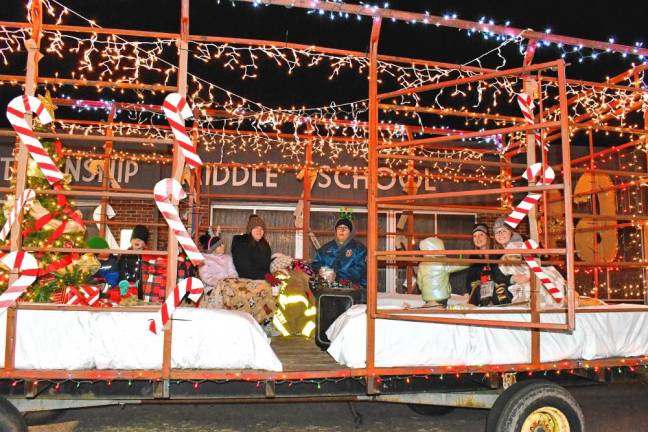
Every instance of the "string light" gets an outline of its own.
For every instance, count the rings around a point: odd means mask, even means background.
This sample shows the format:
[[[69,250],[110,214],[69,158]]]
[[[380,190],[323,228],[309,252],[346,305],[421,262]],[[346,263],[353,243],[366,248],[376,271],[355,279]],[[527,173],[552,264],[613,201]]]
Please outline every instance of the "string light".
[[[190,73],[191,100],[195,103],[198,116],[195,130],[197,141],[206,152],[219,151],[222,158],[249,151],[260,157],[277,150],[286,159],[301,159],[309,139],[315,155],[337,163],[343,155],[364,159],[367,153],[368,130],[366,120],[368,108],[366,99],[318,107],[271,108],[259,101],[253,101]],[[517,123],[515,118],[501,119],[490,117],[491,111],[502,105],[511,105],[521,87],[520,78],[499,78],[494,80],[432,91],[423,96],[416,94],[401,97],[391,102],[413,109],[409,112],[386,108],[381,111],[387,120],[380,124],[380,140],[386,144],[407,141],[410,133],[420,138],[457,132],[444,119],[482,109],[482,116],[466,116],[463,125],[470,130]],[[51,57],[62,57],[72,53],[78,56],[77,68],[70,73],[73,79],[99,79],[122,83],[141,84],[141,78],[145,73],[166,85],[175,75],[178,69],[163,58],[176,48],[174,39],[130,40],[114,35],[77,36],[58,31],[44,30],[42,50]],[[592,130],[603,135],[634,139],[646,137],[641,125],[648,103],[644,71],[639,71],[610,86],[567,83],[566,89],[569,105],[570,134],[573,138],[581,130]],[[240,71],[242,80],[258,78],[259,61],[268,61],[292,74],[299,70],[328,65],[327,76],[331,81],[347,71],[365,79],[368,69],[368,58],[322,53],[310,48],[299,49],[287,47],[267,46],[256,47],[191,41],[188,47],[194,59],[229,70]],[[477,73],[460,68],[453,69],[379,61],[378,68],[380,84],[406,88],[472,76]],[[392,173],[382,171],[381,176],[403,176],[414,173],[418,178],[443,179],[484,184],[511,181],[511,176],[486,176],[487,166],[476,167],[473,176],[461,176],[461,165],[454,162],[434,163],[432,173],[420,172],[425,163],[415,162],[415,171],[406,171],[400,159],[384,159],[387,166],[396,170]],[[115,113],[129,121],[118,121],[109,126],[118,133],[127,136],[171,138],[168,129],[160,126],[164,120],[159,110],[125,107]],[[521,52],[526,52],[525,39],[520,35],[505,37],[476,27],[466,31],[468,35],[476,34],[501,42],[497,47],[466,63],[481,65],[487,55],[502,59],[496,70],[506,66],[502,49],[509,44],[517,45]],[[1,28],[0,33],[0,56],[6,66],[30,36],[29,30]],[[625,205],[624,215],[642,215],[644,209],[642,188],[647,182],[639,179],[619,189],[629,194],[620,201]],[[598,58],[603,52],[541,40],[538,47],[556,47],[562,57],[574,56],[579,61]],[[488,160],[482,153],[466,151],[417,150],[417,155],[451,159]],[[542,79],[540,87],[543,107],[558,107],[558,86],[556,80]],[[46,11],[61,25],[70,12],[95,27],[94,22],[54,1],[45,0]],[[520,152],[526,147],[524,133],[516,133],[504,142],[497,137],[491,138],[493,148],[503,154],[516,145]],[[83,125],[58,121],[58,129],[69,133],[104,134],[108,125]],[[155,163],[168,161],[168,156],[155,153],[130,155],[116,150],[114,157]],[[643,294],[641,284],[629,283],[608,291],[637,299]],[[86,110],[111,112],[115,100],[101,100],[99,105],[76,104],[70,108],[75,112]],[[548,108],[541,114],[543,122],[559,120],[560,110]],[[637,166],[637,157],[645,157],[646,147],[638,147],[639,155],[619,166],[623,170]],[[628,244],[639,245],[641,223],[635,223],[635,231],[629,235]],[[299,164],[267,165],[281,172],[303,169]],[[156,90],[139,90],[135,93],[141,101],[156,96]],[[633,248],[636,253],[623,259],[641,261],[640,248]],[[428,114],[444,120],[431,128]],[[492,25],[496,21],[484,16],[478,23]],[[437,109],[436,113],[423,113],[416,111],[423,107]],[[585,275],[603,270],[595,267],[580,271]],[[243,139],[225,131],[251,134]],[[395,155],[408,154],[405,149],[390,150]],[[364,170],[348,167],[349,173],[362,174]],[[348,14],[329,14],[331,18],[348,18]],[[456,14],[445,14],[444,20],[456,19]],[[367,8],[376,11],[377,5],[363,4]],[[465,142],[484,144],[488,139]],[[76,151],[75,157],[92,154]],[[316,167],[324,172],[333,172],[330,168]],[[258,164],[241,165],[254,169]],[[605,270],[619,273],[619,268]],[[643,46],[637,41],[636,51]],[[301,132],[310,138],[300,137]]]
[[[189,80],[197,86],[193,96],[199,110],[206,114],[207,109],[223,109],[231,118],[215,118],[207,114],[199,123],[199,130],[211,129],[219,123],[223,129],[227,126],[235,127],[238,131],[242,126],[252,127],[256,137],[250,147],[242,146],[241,151],[251,150],[261,155],[270,148],[280,148],[284,156],[295,157],[303,154],[305,144],[298,139],[293,143],[283,140],[273,140],[265,137],[269,129],[277,133],[287,123],[296,130],[300,127],[313,128],[312,133],[318,136],[314,150],[317,155],[328,155],[335,161],[343,151],[354,157],[366,154],[366,127],[340,128],[336,122],[342,117],[350,118],[353,124],[358,123],[359,116],[366,113],[366,100],[340,105],[333,104],[329,107],[290,109],[272,109],[214,85],[191,74]],[[349,56],[336,56],[315,52],[310,49],[299,50],[291,48],[265,47],[237,47],[225,44],[191,42],[195,57],[204,61],[221,57],[225,68],[237,68],[243,71],[243,78],[250,76],[257,68],[256,59],[261,56],[267,57],[281,66],[286,66],[289,74],[304,63],[308,67],[327,61],[331,63],[331,76],[337,75],[342,69],[357,68],[360,75],[367,70],[368,59]],[[92,63],[89,59],[94,55],[111,58],[111,65],[120,64],[123,69],[133,71],[125,78],[117,81],[135,82],[141,74],[140,69],[161,71],[163,66],[153,66],[158,63],[167,65],[171,70],[176,66],[167,63],[159,56],[164,47],[171,46],[174,40],[159,40],[150,42],[130,41],[112,35],[106,36],[94,35],[86,38],[75,36],[70,39],[77,45],[70,48],[75,52],[83,52],[79,68],[81,72],[91,67]],[[453,74],[457,77],[470,76],[473,72],[435,68],[398,65],[380,61],[379,68],[382,74],[393,77],[400,87],[404,88],[436,82]],[[480,84],[478,90],[478,107],[487,91],[492,90],[494,107],[499,94],[505,95],[509,103],[515,95],[515,80],[503,79],[484,87]],[[230,148],[220,150],[223,154],[232,155],[236,140],[227,140],[221,133],[200,133],[205,142],[207,152],[214,148],[210,143],[225,143]],[[59,32],[46,32],[49,44],[46,51],[61,54],[67,37]],[[330,145],[336,134],[362,139],[361,144]],[[54,4],[61,5],[57,2],[48,2],[47,11],[60,22],[69,11],[57,13]],[[387,140],[404,139],[404,129],[394,128]],[[494,50],[504,61],[498,68],[506,63],[500,51],[501,47],[515,39],[508,39]],[[225,93],[227,100],[216,104],[212,103],[221,97],[213,92]],[[433,99],[437,106],[444,108],[439,97],[444,91],[440,91]],[[115,67],[106,67],[98,74],[111,73]],[[575,94],[583,91],[583,86],[569,90]],[[466,95],[456,87],[453,95]],[[581,101],[585,112],[590,106],[585,101]],[[137,52],[137,58],[121,52]],[[422,120],[416,113],[414,117],[422,127]],[[481,56],[467,63],[476,62],[480,64]],[[122,65],[127,61],[132,61],[134,66]],[[418,96],[411,96],[417,104]],[[171,72],[164,72],[167,79]],[[86,19],[92,26],[97,24]],[[140,122],[143,114],[138,112]]]

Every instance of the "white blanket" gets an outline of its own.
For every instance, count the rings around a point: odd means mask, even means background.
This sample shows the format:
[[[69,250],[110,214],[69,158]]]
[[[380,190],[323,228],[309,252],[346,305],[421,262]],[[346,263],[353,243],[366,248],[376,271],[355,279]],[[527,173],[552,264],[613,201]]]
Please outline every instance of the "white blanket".
[[[376,326],[375,364],[379,367],[503,364],[526,363],[531,360],[531,338],[529,330],[388,320],[378,319]],[[639,356],[648,354],[648,306],[644,312],[605,312],[577,314],[576,328],[572,333],[547,331],[541,332],[541,362],[548,362],[569,359],[581,359],[588,360],[602,358]],[[327,331],[327,336],[332,342],[327,351],[340,363],[355,368],[365,367],[366,359],[366,306],[357,304],[336,320]],[[471,314],[469,318],[515,321],[530,321],[529,314],[523,312],[515,314]],[[542,322],[562,323],[565,319],[564,314],[542,314]],[[399,308],[394,299],[384,302],[380,298],[379,308]],[[444,317],[466,317],[466,315],[451,314]],[[633,305],[617,305],[616,307],[637,307]]]
[[[19,369],[158,369],[162,368],[163,334],[155,335],[148,330],[149,319],[154,316],[154,312],[106,312],[19,310],[17,319],[15,367]],[[257,322],[247,313],[225,310],[186,308],[179,308],[174,313],[171,363],[173,368],[194,369],[257,369],[275,371],[282,371],[282,365],[270,346],[269,340]],[[0,365],[4,367],[6,312],[0,315]]]

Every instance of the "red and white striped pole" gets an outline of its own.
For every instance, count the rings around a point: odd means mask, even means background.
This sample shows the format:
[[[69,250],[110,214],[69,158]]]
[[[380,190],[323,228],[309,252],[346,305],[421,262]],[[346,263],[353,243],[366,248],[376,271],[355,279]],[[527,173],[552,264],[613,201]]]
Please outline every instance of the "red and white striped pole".
[[[526,93],[522,92],[523,93],[518,93],[517,98],[518,104],[520,108],[526,123],[532,125],[535,123],[534,118],[534,110],[535,106],[532,97]],[[535,130],[534,133],[536,144],[542,146],[543,144],[540,130]],[[548,145],[544,147],[548,150]]]
[[[561,303],[564,298],[564,292],[558,288],[550,278],[543,272],[542,268],[536,259],[528,255],[522,255],[525,261],[532,271],[535,276],[539,279],[544,287],[554,299],[557,303]],[[531,239],[524,241],[524,247],[527,249],[536,249],[539,247],[538,243]]]

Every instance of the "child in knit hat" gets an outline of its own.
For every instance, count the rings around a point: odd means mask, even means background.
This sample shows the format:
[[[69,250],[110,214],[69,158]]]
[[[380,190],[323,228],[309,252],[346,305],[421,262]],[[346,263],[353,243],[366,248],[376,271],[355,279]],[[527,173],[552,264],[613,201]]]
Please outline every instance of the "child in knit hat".
[[[106,289],[116,285],[119,280],[119,272],[117,266],[118,262],[116,257],[108,253],[102,253],[104,252],[98,254],[99,261],[101,266],[97,272],[92,277],[93,283],[104,283],[107,285]],[[88,248],[95,249],[109,249],[109,246],[106,240],[100,237],[96,236],[87,240],[86,245]]]
[[[205,293],[211,291],[218,281],[228,278],[237,278],[238,275],[231,255],[225,253],[225,245],[221,237],[214,235],[208,240],[206,249],[202,256],[205,258],[204,264],[199,268],[199,276],[201,280],[205,285]]]
[[[127,255],[121,255],[118,262],[120,284],[119,282],[120,287],[128,289],[137,289],[139,299],[143,299],[142,286],[142,255],[129,254]],[[144,225],[136,225],[133,229],[131,236],[129,250],[140,251],[145,250],[149,237],[149,231]]]

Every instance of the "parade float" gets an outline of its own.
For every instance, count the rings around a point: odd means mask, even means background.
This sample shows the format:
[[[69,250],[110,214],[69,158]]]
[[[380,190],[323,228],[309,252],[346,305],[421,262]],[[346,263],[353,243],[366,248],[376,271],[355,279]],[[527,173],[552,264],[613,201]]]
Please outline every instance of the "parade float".
[[[253,1],[255,6],[304,8],[324,15],[357,17],[371,23],[368,53],[292,43],[190,34],[188,0],[182,0],[179,34],[102,27],[74,12],[83,25],[64,23],[71,11],[56,1],[33,1],[29,4],[29,22],[0,22],[0,53],[6,61],[26,61],[26,75],[0,75],[14,96],[6,108],[11,128],[0,131],[6,163],[1,239],[2,374],[0,392],[6,422],[19,422],[14,413],[114,404],[185,401],[368,400],[411,404],[418,413],[436,414],[453,405],[492,409],[487,430],[507,431],[526,423],[562,430],[584,430],[579,406],[560,385],[566,376],[601,381],[618,374],[631,375],[648,365],[648,310],[646,306],[646,196],[643,186],[648,175],[646,140],[648,91],[644,77],[647,49],[461,19],[336,2],[296,0]],[[241,230],[240,214],[256,211],[275,218],[270,232],[288,255],[308,261],[326,233],[327,222],[340,206],[354,208],[360,227],[356,235],[367,244],[367,303],[347,309],[328,329],[329,349],[323,352],[308,337],[267,337],[256,321],[246,314],[190,307],[201,300],[203,285],[198,278],[177,279],[179,251],[195,266],[201,266],[196,237],[209,226],[221,225],[230,235]],[[489,222],[500,216],[529,239],[508,252],[531,271],[529,300],[505,307],[468,308],[460,300],[445,308],[422,308],[414,289],[414,267],[421,262],[497,264],[501,249],[485,249],[475,259],[469,228],[475,221]],[[291,73],[302,68],[326,64],[331,78],[348,72],[369,80],[366,99],[317,107],[271,108],[191,73],[191,61],[220,64],[252,79],[262,58]],[[501,57],[505,45],[521,46],[522,55],[491,69],[479,61],[457,64],[379,54],[382,21],[387,19],[456,29],[493,38],[498,46],[491,53]],[[99,254],[142,254],[164,263],[167,298],[161,304],[123,304],[101,296],[102,287],[86,282]],[[566,57],[572,46],[579,56],[620,55],[638,60],[632,67],[599,83],[567,77]],[[118,244],[118,233],[138,222],[155,231],[151,250],[130,252]],[[102,250],[85,247],[86,231],[93,227],[111,246]],[[432,235],[445,239],[446,250],[417,250],[418,240]],[[79,89],[109,90],[122,99],[75,97]],[[559,59],[534,64],[536,49],[554,45]],[[74,53],[77,71],[67,75],[53,64]],[[558,286],[549,265],[565,279],[564,288]],[[540,301],[544,295],[553,300],[551,308]]]

